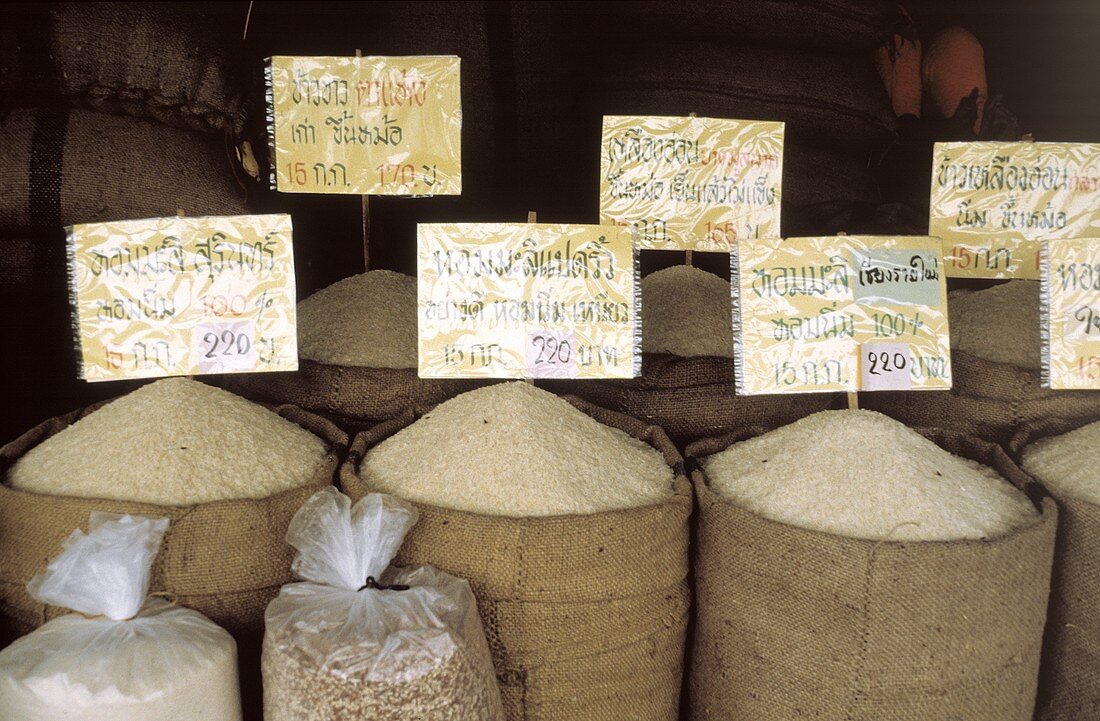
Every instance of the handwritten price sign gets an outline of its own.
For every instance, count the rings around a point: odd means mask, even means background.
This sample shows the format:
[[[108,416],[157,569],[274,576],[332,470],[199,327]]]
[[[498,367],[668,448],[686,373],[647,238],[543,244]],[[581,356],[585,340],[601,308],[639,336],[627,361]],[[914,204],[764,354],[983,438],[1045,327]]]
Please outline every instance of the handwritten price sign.
[[[649,248],[729,252],[740,238],[780,238],[780,212],[784,123],[687,117],[607,116],[603,121],[601,152],[600,204],[601,223],[631,226],[638,234],[640,247]]]
[[[872,237],[841,236],[743,242],[731,257],[734,300],[736,391],[743,395],[870,390],[944,390],[952,387],[946,296],[940,241],[930,237]]]
[[[978,142],[974,143],[936,143],[934,151],[931,183],[929,233],[943,239],[947,274],[952,277],[1039,279],[1040,275],[1040,241],[1100,235],[1100,144],[1013,142]]]
[[[1041,249],[1042,345],[1042,360],[1041,377],[1043,387],[1055,389],[1100,389],[1100,237],[1046,241]]]
[[[164,218],[78,225],[67,229],[71,290],[81,362],[79,376],[90,382],[145,377],[297,369],[295,294],[291,219],[287,214],[224,217]]]
[[[458,57],[300,57],[278,56],[270,58],[267,70],[269,135],[272,145],[272,188],[282,192],[367,194],[376,195],[455,195],[461,193],[461,129],[460,62]]]
[[[515,378],[633,378],[639,371],[637,295],[637,273],[631,232],[614,226],[535,224],[422,224],[418,226],[419,374],[423,377]]]

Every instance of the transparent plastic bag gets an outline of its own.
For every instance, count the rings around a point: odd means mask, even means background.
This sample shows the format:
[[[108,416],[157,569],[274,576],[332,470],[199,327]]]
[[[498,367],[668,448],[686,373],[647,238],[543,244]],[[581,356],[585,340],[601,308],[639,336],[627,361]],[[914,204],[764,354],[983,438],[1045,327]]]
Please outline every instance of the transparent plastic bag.
[[[342,719],[445,721],[502,721],[503,711],[487,643],[468,582],[429,567],[386,568],[416,519],[415,509],[388,495],[370,494],[355,504],[334,488],[327,488],[312,496],[289,525],[287,541],[299,551],[292,568],[305,582],[285,585],[267,610],[262,662],[265,721],[335,721]]]
[[[77,612],[54,619],[0,652],[0,718],[26,721],[178,721],[191,718],[206,721],[241,721],[236,645],[232,636],[199,613],[147,595],[152,565],[168,523],[167,519],[92,513],[87,534],[75,530],[46,569],[28,584],[28,591],[40,601],[72,609]]]

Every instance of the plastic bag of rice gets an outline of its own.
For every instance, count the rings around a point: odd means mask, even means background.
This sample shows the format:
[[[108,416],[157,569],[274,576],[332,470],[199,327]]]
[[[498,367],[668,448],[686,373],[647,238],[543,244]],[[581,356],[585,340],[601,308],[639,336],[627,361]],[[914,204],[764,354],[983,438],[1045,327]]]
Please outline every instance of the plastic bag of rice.
[[[103,406],[27,451],[8,471],[7,482],[14,488],[36,493],[179,506],[232,499],[263,498],[308,483],[325,461],[327,446],[318,436],[266,409],[226,391],[187,378],[168,378],[146,385]]]
[[[831,394],[812,394],[745,397],[735,395],[730,282],[718,276],[690,265],[677,265],[645,275],[641,282],[642,304],[642,376],[632,381],[606,380],[563,382],[552,386],[661,427],[674,440],[684,443],[750,426],[777,427],[829,406],[835,396]]]
[[[206,721],[241,721],[241,705],[238,685],[236,644],[228,633],[197,612],[147,595],[152,564],[169,520],[93,513],[87,534],[74,530],[63,550],[29,585],[32,594],[44,602],[68,607],[75,613],[56,618],[0,652],[0,718],[23,721],[58,721],[65,718],[86,721],[178,721],[185,718]]]
[[[851,721],[964,718],[968,721],[1030,721],[1034,706],[1058,510],[998,446],[959,434],[933,430],[921,435],[884,416],[865,410],[821,412],[784,428],[747,440],[739,436],[700,441],[687,449],[701,464],[693,479],[700,508],[696,554],[697,621],[691,680],[691,710],[693,719],[751,718],[755,721],[788,721],[793,718],[842,718]]]
[[[954,291],[948,298],[952,353],[952,388],[949,393],[905,392],[884,392],[869,394],[863,406],[885,413],[913,427],[932,426],[953,429],[1005,445],[1021,430],[1039,423],[1065,422],[1074,427],[1100,419],[1100,394],[1043,389],[1040,380],[1040,289],[1037,280],[1014,280],[977,291]]]
[[[441,507],[484,514],[522,517],[582,514],[654,504],[671,498],[673,474],[659,451],[619,430],[600,423],[559,397],[523,382],[509,382],[474,390],[443,403],[411,425],[375,446],[366,454],[360,467],[361,478],[374,490]]]
[[[302,300],[297,307],[300,364],[297,372],[270,374],[238,374],[227,378],[227,387],[249,398],[278,403],[290,403],[331,417],[342,425],[358,430],[367,422],[392,418],[409,408],[427,408],[480,384],[470,380],[418,378],[417,303],[417,281],[414,277],[387,270],[374,270],[338,281]]]
[[[264,714],[267,721],[334,721],[344,719],[447,721],[500,721],[504,715],[473,593],[465,581],[428,567],[388,568],[391,560],[418,516],[413,508],[388,495],[370,494],[353,504],[333,487],[316,493],[299,511],[288,530],[287,541],[298,550],[293,569],[305,582],[285,586],[267,610],[262,664],[264,680]]]
[[[1056,553],[1053,587],[1041,675],[1037,719],[1041,721],[1073,721],[1077,719],[1100,718],[1100,599],[1100,476],[1096,470],[1100,461],[1100,423],[1094,423],[1065,434],[1046,438],[1028,445],[1022,453],[1022,466],[1048,489],[1059,502],[1059,540]]]

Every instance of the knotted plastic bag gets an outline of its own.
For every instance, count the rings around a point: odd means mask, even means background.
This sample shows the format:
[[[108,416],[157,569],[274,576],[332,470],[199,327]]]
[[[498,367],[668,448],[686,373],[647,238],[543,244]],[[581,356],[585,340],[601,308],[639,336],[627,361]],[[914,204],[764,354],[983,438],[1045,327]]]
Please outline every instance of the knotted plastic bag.
[[[186,718],[207,721],[241,721],[236,644],[230,635],[201,614],[157,598],[147,598],[152,565],[169,520],[95,513],[90,515],[88,534],[76,529],[47,568],[27,585],[31,595],[43,602],[72,609],[75,613],[54,619],[0,652],[0,718],[24,721],[179,721]]]
[[[487,644],[469,583],[429,567],[389,568],[389,564],[417,517],[414,508],[391,496],[370,493],[355,504],[334,488],[327,488],[314,495],[299,511],[288,528],[287,542],[298,550],[292,569],[305,582],[285,585],[267,610],[262,661],[265,721],[334,721],[345,719],[444,721],[495,721],[504,717]]]

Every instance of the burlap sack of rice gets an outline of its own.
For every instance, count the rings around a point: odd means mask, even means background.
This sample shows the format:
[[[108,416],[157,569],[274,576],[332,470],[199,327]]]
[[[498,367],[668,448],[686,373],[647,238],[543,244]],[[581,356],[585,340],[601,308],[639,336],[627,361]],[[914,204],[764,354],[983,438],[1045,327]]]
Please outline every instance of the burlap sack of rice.
[[[703,469],[692,473],[700,508],[695,556],[697,607],[690,685],[691,718],[784,721],[797,718],[844,719],[848,721],[924,721],[955,718],[970,721],[1030,721],[1033,712],[1057,521],[1056,505],[995,445],[957,433],[935,430],[921,432],[942,449],[964,458],[931,460],[931,464],[978,462],[1026,492],[1033,519],[1010,522],[1012,515],[972,524],[988,510],[953,493],[955,509],[937,509],[938,496],[900,493],[919,489],[904,466],[897,469],[898,483],[877,481],[893,503],[931,508],[931,528],[891,522],[882,504],[849,502],[856,491],[835,493],[849,501],[825,498],[819,520],[835,523],[882,524],[880,538],[857,538],[772,520],[726,498]],[[910,538],[941,534],[957,523],[980,535],[982,523],[1005,532],[989,539],[924,541],[883,539],[898,534]],[[687,448],[691,459],[710,458],[755,432],[701,441]],[[803,453],[779,462],[813,469],[821,454],[856,454],[857,447],[807,446]],[[776,492],[807,513],[800,485],[810,481],[794,474]],[[862,485],[861,458],[852,456],[849,481]],[[864,452],[890,454],[889,447],[874,447]],[[783,505],[762,493],[760,502]]]
[[[730,287],[728,281],[700,269],[681,265],[648,274],[642,281],[642,376],[631,381],[605,380],[547,383],[547,387],[570,393],[659,427],[675,442],[684,444],[707,437],[725,434],[747,426],[778,427],[830,406],[836,398],[833,394],[796,394],[761,396],[737,396],[734,390],[733,342]]]
[[[1061,421],[1078,426],[1100,419],[1100,395],[1086,391],[1067,391],[1043,389],[1040,384],[1039,285],[1037,281],[1016,280],[979,291],[955,291],[949,295],[949,313],[951,332],[953,387],[949,392],[883,392],[867,394],[863,406],[891,416],[912,427],[933,426],[955,430],[1003,445],[1007,445],[1019,430],[1035,423]]]
[[[0,118],[0,156],[7,160],[0,168],[0,231],[38,230],[80,223],[175,215],[178,208],[190,215],[233,215],[247,213],[243,192],[235,181],[223,139],[163,126],[154,122],[84,110],[16,109]]]
[[[1075,430],[1062,423],[1043,423],[1023,430],[1013,442],[1022,452],[1021,466],[1054,496],[1059,506],[1059,522],[1048,620],[1045,638],[1036,716],[1037,721],[1073,721],[1100,717],[1100,599],[1100,478],[1097,474],[1096,445],[1100,430],[1099,422]]]
[[[72,441],[64,441],[63,456],[46,451],[51,441],[61,443],[61,433],[75,431],[81,419],[94,422],[97,409],[107,413],[116,402],[149,399],[150,388],[164,394],[162,383],[202,386],[198,394],[169,386],[171,399],[190,398],[217,414],[208,393],[226,395],[231,409],[251,403],[190,380],[171,379],[148,385],[109,404],[77,411],[46,421],[0,449],[0,611],[10,633],[25,633],[66,611],[34,601],[24,585],[55,555],[74,528],[85,528],[91,511],[169,518],[171,524],[153,568],[152,593],[161,593],[203,614],[235,635],[262,633],[264,610],[282,585],[291,581],[292,550],[284,541],[287,525],[302,503],[321,487],[331,484],[348,437],[326,420],[291,406],[277,408],[278,417],[260,407],[254,409],[272,417],[271,426],[257,424],[252,432],[267,434],[267,428],[284,424],[316,439],[317,459],[307,474],[284,481],[283,489],[262,497],[250,497],[277,459],[286,436],[251,439],[248,427],[232,438],[217,435],[218,419],[193,413],[194,408],[180,408],[173,428],[166,419],[174,413],[171,407],[142,405],[147,412],[124,419],[112,411],[109,425],[90,426]],[[182,482],[165,470],[166,442],[189,436],[182,428],[190,428],[190,438],[209,431],[202,447],[194,447],[199,469],[231,457],[237,473],[211,474],[225,490],[219,500],[183,504],[120,499],[124,494],[189,492]],[[29,490],[13,486],[13,468],[33,456],[36,471]],[[149,455],[123,458],[116,449],[119,443],[133,444],[144,437]],[[103,481],[97,481],[95,468],[127,462],[135,469],[123,479],[117,471],[105,473]],[[258,458],[254,477],[238,470]],[[49,491],[50,487],[71,489],[66,496]],[[215,493],[214,485],[193,491],[197,493]],[[76,463],[91,467],[78,473],[71,470]],[[176,459],[190,452],[180,447]],[[114,486],[97,495],[94,489]]]
[[[625,432],[659,452],[667,468],[669,489],[662,501],[593,513],[517,517],[456,510],[417,501],[420,520],[408,535],[396,562],[403,564],[428,564],[468,579],[477,597],[479,612],[486,631],[507,716],[510,721],[675,721],[679,716],[684,647],[690,600],[687,558],[692,499],[679,454],[660,429],[568,396],[568,404],[604,425]],[[363,455],[417,420],[410,412],[358,435],[339,478],[344,491],[356,499],[373,490],[360,474]],[[516,463],[516,473],[526,473],[521,447],[554,441],[524,434],[520,424],[510,424],[517,432],[509,463]],[[613,497],[615,485],[636,485],[611,468],[602,476],[583,480],[606,491],[600,498]],[[570,421],[547,420],[565,434]],[[454,401],[508,386],[495,386],[458,397]],[[469,423],[480,426],[487,418],[470,417]],[[454,458],[453,463],[471,467],[467,458]]]
[[[419,379],[417,368],[417,283],[414,277],[386,270],[377,270],[349,277],[311,295],[297,305],[300,365],[297,372],[235,375],[226,379],[226,387],[244,396],[269,403],[292,404],[326,416],[346,428],[360,430],[410,409],[426,410],[447,399],[479,385],[475,380]]]

